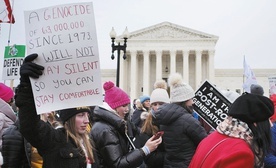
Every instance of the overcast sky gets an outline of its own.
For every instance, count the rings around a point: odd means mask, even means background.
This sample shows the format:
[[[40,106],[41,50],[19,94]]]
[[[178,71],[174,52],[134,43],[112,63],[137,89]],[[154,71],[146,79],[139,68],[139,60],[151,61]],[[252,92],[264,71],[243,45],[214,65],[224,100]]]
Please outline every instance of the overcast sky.
[[[274,0],[117,0],[97,0],[93,1],[101,66],[102,69],[111,68],[116,68],[116,61],[110,59],[111,51],[111,43],[109,35],[111,28],[114,27],[117,35],[121,35],[127,25],[129,32],[135,31],[167,21],[182,26],[210,34],[218,36],[219,39],[216,45],[215,62],[215,68],[225,68],[230,69],[243,68],[243,57],[245,56],[248,63],[252,69],[267,68],[276,68],[276,41],[276,1]],[[11,44],[25,44],[24,11],[42,8],[55,5],[59,5],[69,3],[88,2],[89,1],[69,0],[14,0],[14,14],[16,22],[11,28]],[[9,24],[1,24],[0,46],[0,50],[4,55],[4,47],[8,44]],[[3,57],[0,60],[2,66]]]

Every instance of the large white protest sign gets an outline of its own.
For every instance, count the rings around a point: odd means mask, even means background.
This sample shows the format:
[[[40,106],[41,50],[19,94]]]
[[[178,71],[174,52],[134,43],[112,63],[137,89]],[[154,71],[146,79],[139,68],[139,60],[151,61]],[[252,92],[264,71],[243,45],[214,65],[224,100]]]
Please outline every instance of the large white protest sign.
[[[212,85],[207,81],[205,81],[197,91],[196,91],[194,99],[193,97],[194,104],[194,108],[195,110],[199,115],[204,120],[214,129],[216,129],[217,125],[221,123],[228,115],[228,111],[231,104],[231,102],[226,98]]]
[[[31,79],[32,86],[37,112],[39,114],[55,110],[80,106],[88,106],[101,104],[103,100],[102,95],[100,68],[98,48],[94,15],[93,6],[92,2],[87,3],[78,3],[61,5],[35,10],[25,12],[27,54],[36,53],[40,56],[34,61],[45,67],[43,75],[38,79]]]

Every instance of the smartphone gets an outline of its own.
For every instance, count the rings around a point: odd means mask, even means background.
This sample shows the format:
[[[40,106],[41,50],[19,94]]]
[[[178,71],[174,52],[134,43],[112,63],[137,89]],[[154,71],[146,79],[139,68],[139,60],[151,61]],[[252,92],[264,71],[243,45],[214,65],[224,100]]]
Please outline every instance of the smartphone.
[[[164,133],[164,131],[160,131],[156,133],[153,139],[154,140],[155,140],[161,137]]]

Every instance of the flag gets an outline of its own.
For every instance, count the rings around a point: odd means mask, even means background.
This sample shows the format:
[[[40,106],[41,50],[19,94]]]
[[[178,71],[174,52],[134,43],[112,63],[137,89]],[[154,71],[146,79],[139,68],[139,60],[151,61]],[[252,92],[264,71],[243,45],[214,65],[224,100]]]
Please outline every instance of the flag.
[[[14,23],[15,21],[14,16],[13,18],[12,10],[9,0],[0,0],[0,23]]]
[[[251,69],[249,65],[247,63],[245,59],[245,56],[244,58],[243,65],[244,71],[244,75],[246,78],[245,83],[244,81],[243,87],[244,91],[250,93],[250,86],[253,84],[257,84],[257,81],[254,73]]]

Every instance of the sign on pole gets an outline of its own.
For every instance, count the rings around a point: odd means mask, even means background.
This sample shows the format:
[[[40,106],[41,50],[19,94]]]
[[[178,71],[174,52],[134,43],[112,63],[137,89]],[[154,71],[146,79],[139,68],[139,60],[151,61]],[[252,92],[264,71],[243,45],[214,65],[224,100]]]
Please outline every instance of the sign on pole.
[[[12,46],[7,46],[5,47],[4,58],[3,66],[2,79],[5,80],[19,79],[20,75],[19,76],[20,70],[20,66],[22,65],[25,55],[25,45],[14,45]]]
[[[26,38],[27,54],[36,53],[40,56],[35,60],[37,64],[43,65],[45,69],[43,75],[38,79],[31,79],[31,81],[36,107],[38,114],[45,113],[50,111],[81,106],[89,106],[103,104],[99,56],[93,7],[92,1],[85,3],[77,3],[55,6],[29,11],[25,11]]]
[[[207,122],[213,129],[216,129],[217,125],[221,123],[228,115],[228,111],[231,104],[231,102],[226,98],[212,85],[207,81],[205,81],[197,91],[196,91],[194,99],[193,97],[194,104],[194,108],[201,118]]]

